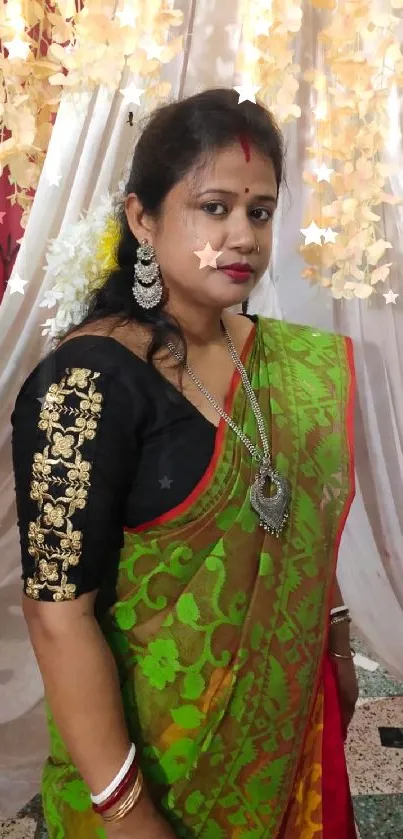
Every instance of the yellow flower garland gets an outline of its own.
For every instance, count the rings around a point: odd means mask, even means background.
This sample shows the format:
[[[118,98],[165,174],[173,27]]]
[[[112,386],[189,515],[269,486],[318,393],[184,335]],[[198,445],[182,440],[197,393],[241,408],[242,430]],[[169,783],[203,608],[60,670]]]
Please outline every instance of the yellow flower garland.
[[[88,265],[88,271],[89,281],[88,290],[90,294],[101,288],[110,272],[118,268],[117,253],[121,234],[119,222],[115,216],[110,216],[107,221],[105,228],[100,237],[98,242],[95,256],[95,260],[91,260]]]

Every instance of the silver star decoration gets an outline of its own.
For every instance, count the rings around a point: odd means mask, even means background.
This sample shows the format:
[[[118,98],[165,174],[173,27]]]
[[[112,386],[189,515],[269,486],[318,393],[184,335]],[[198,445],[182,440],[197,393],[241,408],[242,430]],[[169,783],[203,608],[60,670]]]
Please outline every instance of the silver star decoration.
[[[335,170],[328,167],[323,163],[316,170],[317,182],[326,181],[330,183],[331,176]]]
[[[396,304],[396,301],[400,294],[396,293],[395,293],[391,290],[390,289],[387,293],[383,294],[384,298],[385,298],[386,304]]]
[[[50,171],[47,175],[47,179],[50,187],[51,186],[59,187],[60,183],[61,178],[62,180],[62,175],[57,173],[56,171]]]
[[[135,104],[137,105],[141,105],[140,98],[145,92],[145,90],[138,87],[132,83],[126,88],[120,90],[121,95],[123,96],[125,101],[125,105]]]
[[[142,48],[146,51],[148,60],[156,59],[161,62],[161,56],[164,49],[164,45],[159,45],[154,42],[145,43]]]
[[[337,231],[332,230],[332,228],[327,228],[324,232],[323,234],[324,238],[324,243],[330,243],[334,244],[336,241],[336,237],[339,235]]]
[[[119,21],[121,27],[129,26],[130,27],[136,27],[136,19],[138,16],[138,12],[126,5],[125,5],[122,11],[117,11],[115,16]]]
[[[326,230],[319,228],[315,222],[311,222],[308,228],[304,229],[301,229],[301,233],[305,236],[305,246],[311,244],[315,244],[322,245],[321,236],[323,236]]]
[[[19,36],[15,36],[13,40],[11,41],[4,42],[4,46],[8,51],[9,55],[8,56],[9,60],[18,59],[27,60],[30,50],[30,46],[28,42],[22,40]]]
[[[161,484],[161,489],[170,489],[171,483],[173,483],[173,480],[168,478],[167,476],[163,476],[165,477],[161,479],[159,479],[160,486]]]
[[[239,95],[238,105],[245,101],[250,101],[256,105],[256,95],[260,89],[260,85],[244,84],[245,85],[235,86],[234,89]]]
[[[26,284],[27,286],[28,281],[21,278],[17,272],[9,280],[7,286],[9,290],[10,294],[19,293],[23,295],[25,294],[24,288]]]

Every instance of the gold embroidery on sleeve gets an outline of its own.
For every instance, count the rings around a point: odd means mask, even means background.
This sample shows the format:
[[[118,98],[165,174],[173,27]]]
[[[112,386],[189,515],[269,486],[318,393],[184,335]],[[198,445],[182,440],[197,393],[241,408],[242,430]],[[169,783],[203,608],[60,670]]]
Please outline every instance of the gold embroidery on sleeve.
[[[35,521],[30,522],[28,534],[29,552],[36,562],[34,576],[26,580],[25,589],[27,595],[39,600],[41,590],[46,589],[51,593],[54,601],[74,600],[77,585],[68,582],[68,569],[79,564],[82,547],[82,532],[74,529],[73,518],[76,511],[84,509],[87,503],[90,484],[91,464],[82,458],[81,449],[85,440],[94,440],[104,397],[96,389],[96,381],[101,374],[86,369],[74,368],[67,371],[60,383],[51,385],[43,402],[39,418],[39,429],[46,433],[47,444],[42,452],[34,453],[30,498],[37,502],[39,514]]]

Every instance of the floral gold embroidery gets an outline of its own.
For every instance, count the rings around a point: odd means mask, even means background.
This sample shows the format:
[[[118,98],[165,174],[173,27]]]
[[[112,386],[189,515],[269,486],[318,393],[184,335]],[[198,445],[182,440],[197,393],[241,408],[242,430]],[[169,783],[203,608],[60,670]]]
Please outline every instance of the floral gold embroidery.
[[[74,436],[70,434],[63,435],[62,433],[56,432],[53,437],[53,444],[51,448],[51,454],[56,457],[60,457],[68,460],[72,458],[73,454],[73,448],[75,441]]]
[[[25,592],[30,597],[40,599],[42,591],[49,593],[54,601],[72,600],[76,595],[77,585],[68,581],[69,568],[79,566],[82,548],[82,532],[74,526],[74,515],[77,510],[84,510],[87,503],[90,484],[91,463],[83,459],[82,448],[84,442],[94,440],[104,397],[96,388],[96,381],[101,374],[85,369],[75,368],[67,371],[60,383],[51,385],[43,401],[38,426],[46,435],[46,444],[42,452],[34,453],[30,497],[38,505],[38,518],[30,522],[28,531],[29,553],[35,560],[35,570],[33,576],[28,578],[25,584]]]

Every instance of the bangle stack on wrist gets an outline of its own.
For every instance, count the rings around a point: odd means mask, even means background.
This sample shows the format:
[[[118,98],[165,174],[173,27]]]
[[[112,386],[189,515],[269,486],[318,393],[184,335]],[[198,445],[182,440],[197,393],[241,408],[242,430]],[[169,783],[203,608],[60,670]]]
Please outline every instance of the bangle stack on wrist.
[[[143,788],[143,777],[141,771],[136,762],[136,749],[133,743],[125,762],[115,777],[105,790],[96,795],[91,795],[92,806],[95,812],[101,816],[107,822],[119,822],[134,809],[141,795]],[[119,804],[118,809],[114,808]]]
[[[333,626],[344,623],[351,623],[351,619],[348,607],[344,606],[340,606],[335,608],[330,611],[330,626]]]

